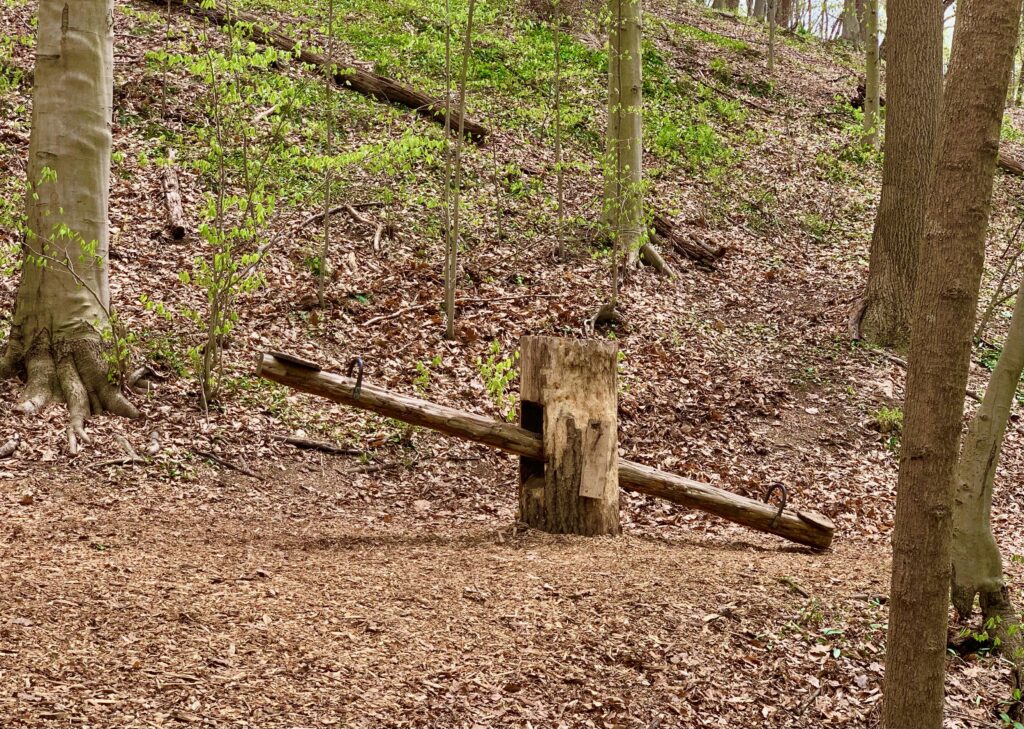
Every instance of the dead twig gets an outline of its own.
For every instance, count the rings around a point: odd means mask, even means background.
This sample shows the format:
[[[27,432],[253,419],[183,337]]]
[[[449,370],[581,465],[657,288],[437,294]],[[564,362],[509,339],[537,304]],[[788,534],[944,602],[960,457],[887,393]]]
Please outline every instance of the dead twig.
[[[228,461],[212,452],[199,449],[192,449],[196,454],[213,462],[227,469],[235,471],[252,478],[256,479],[260,478],[256,474],[247,468]]]
[[[273,435],[273,440],[287,444],[303,450],[315,450],[337,455],[356,456],[361,456],[365,454],[365,451],[336,445],[331,443],[306,439],[293,436],[289,436]]]

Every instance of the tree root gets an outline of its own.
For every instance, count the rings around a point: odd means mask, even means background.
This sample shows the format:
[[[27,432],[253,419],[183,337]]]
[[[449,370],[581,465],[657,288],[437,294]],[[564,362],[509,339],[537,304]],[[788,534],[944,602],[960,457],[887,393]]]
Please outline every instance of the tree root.
[[[23,353],[19,341],[13,338],[0,364],[0,379],[7,379],[21,373],[27,382],[15,410],[26,415],[33,415],[42,411],[49,403],[62,402],[67,404],[69,415],[67,431],[69,453],[78,454],[82,445],[90,442],[85,429],[85,422],[90,416],[107,412],[129,418],[139,417],[139,412],[110,380],[100,347],[94,340],[82,339],[51,344],[50,332],[43,330],[37,333],[27,351]]]

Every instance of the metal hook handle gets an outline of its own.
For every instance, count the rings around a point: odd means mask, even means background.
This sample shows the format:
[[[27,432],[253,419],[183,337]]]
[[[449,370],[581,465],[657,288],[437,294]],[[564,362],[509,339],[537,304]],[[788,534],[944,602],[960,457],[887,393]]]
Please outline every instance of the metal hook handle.
[[[356,383],[353,389],[353,397],[357,399],[360,397],[363,377],[363,362],[362,358],[357,356],[350,361],[347,370],[347,376],[352,377],[354,369],[358,367],[358,371],[356,379]]]
[[[770,504],[772,495],[777,491],[781,493],[781,502],[777,512],[771,523],[772,527],[778,521],[786,507],[788,502],[788,492],[785,486],[781,483],[775,483],[770,485],[765,495],[764,502]]]

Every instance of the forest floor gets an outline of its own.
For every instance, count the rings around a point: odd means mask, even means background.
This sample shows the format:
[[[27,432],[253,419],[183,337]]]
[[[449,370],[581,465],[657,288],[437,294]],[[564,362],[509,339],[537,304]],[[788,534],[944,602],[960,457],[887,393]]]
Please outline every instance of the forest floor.
[[[838,524],[834,549],[820,555],[674,505],[624,493],[622,538],[558,538],[516,527],[514,458],[284,390],[253,375],[256,354],[267,349],[294,351],[337,371],[359,354],[371,382],[498,418],[508,403],[489,397],[483,360],[510,358],[523,334],[579,336],[608,291],[608,256],[591,224],[600,214],[601,34],[581,21],[565,42],[568,259],[555,261],[550,99],[551,34],[511,0],[481,1],[477,54],[471,67],[470,112],[494,130],[487,147],[466,149],[465,243],[458,340],[444,341],[440,311],[443,250],[437,208],[442,181],[443,137],[437,124],[350,93],[338,94],[337,150],[346,155],[337,200],[370,203],[368,224],[337,216],[326,312],[314,307],[319,230],[301,223],[322,204],[316,155],[324,155],[320,80],[294,63],[246,71],[247,93],[234,113],[259,127],[286,126],[290,149],[274,152],[275,212],[262,236],[280,242],[263,270],[265,283],[241,298],[220,407],[201,412],[189,352],[202,341],[189,313],[203,311],[205,294],[193,275],[209,244],[194,233],[181,244],[166,239],[158,159],[176,148],[189,219],[201,221],[210,184],[207,95],[195,64],[224,44],[222,32],[139,0],[118,5],[112,217],[112,291],[138,356],[167,378],[141,403],[145,420],[94,419],[95,446],[73,457],[63,447],[64,408],[27,420],[13,412],[18,383],[0,383],[0,443],[17,432],[23,444],[0,468],[0,716],[1,726],[331,726],[873,726],[880,702],[898,431],[878,432],[898,418],[904,372],[889,354],[849,342],[846,317],[862,286],[881,165],[858,147],[858,117],[844,101],[856,92],[857,74],[850,52],[797,34],[781,34],[777,76],[766,81],[763,30],[688,3],[650,3],[645,54],[649,200],[689,233],[728,248],[713,271],[665,251],[680,278],[668,281],[648,268],[631,273],[623,292],[624,322],[605,332],[621,345],[620,442],[623,456],[760,499],[772,483],[785,483],[793,506],[824,512]],[[437,1],[337,0],[342,53],[435,94],[443,93]],[[14,250],[27,153],[33,44],[30,3],[6,0],[0,23],[0,245]],[[973,654],[949,657],[947,727],[997,726],[1011,690],[998,660]],[[1014,418],[998,474],[995,526],[1006,557],[1024,554],[1024,432]],[[999,177],[985,296],[1013,258],[1021,181]],[[244,5],[278,19],[297,36],[322,45],[321,11],[268,0]],[[298,452],[274,439],[288,433],[334,441],[363,452],[355,458]],[[971,374],[979,392],[1005,326],[1001,307]],[[143,452],[154,432],[161,450],[143,462],[119,466],[121,438]],[[18,276],[0,279],[0,311],[9,318]],[[370,245],[378,221],[392,231],[379,252]],[[161,61],[166,36],[181,62]],[[1007,560],[1015,586],[1024,575],[1019,561]]]

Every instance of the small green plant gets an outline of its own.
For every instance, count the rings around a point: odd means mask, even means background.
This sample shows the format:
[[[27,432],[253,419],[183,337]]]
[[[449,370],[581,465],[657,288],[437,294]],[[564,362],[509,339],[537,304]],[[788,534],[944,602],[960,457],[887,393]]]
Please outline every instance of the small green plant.
[[[884,434],[889,433],[901,433],[903,425],[903,411],[899,408],[886,406],[882,406],[873,414],[872,422],[878,431]]]
[[[489,354],[486,360],[477,359],[477,365],[482,379],[489,395],[504,419],[510,422],[515,418],[514,400],[509,393],[509,387],[516,375],[515,367],[519,358],[518,351],[509,356],[501,356],[501,344],[496,340],[491,343],[489,350]]]
[[[903,412],[900,408],[885,406],[881,406],[873,415],[868,426],[879,432],[887,448],[894,452],[898,451],[901,439],[903,424]]]
[[[808,212],[803,217],[802,223],[804,229],[812,240],[818,243],[824,243],[827,237],[831,232],[832,228],[832,224],[831,220],[826,220],[823,216],[816,212]]]
[[[413,381],[414,386],[419,392],[424,393],[429,389],[431,374],[431,368],[439,367],[442,363],[442,359],[440,355],[435,355],[432,359],[426,362],[418,360],[415,364],[417,375]]]

